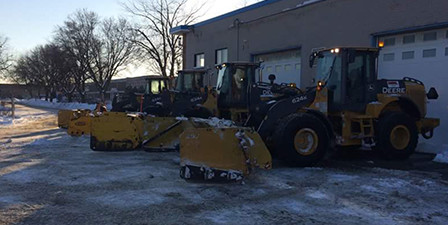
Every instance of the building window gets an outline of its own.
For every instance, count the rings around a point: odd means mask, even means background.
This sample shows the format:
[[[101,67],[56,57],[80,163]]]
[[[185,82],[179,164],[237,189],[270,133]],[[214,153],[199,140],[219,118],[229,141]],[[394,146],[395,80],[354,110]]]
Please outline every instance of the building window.
[[[219,65],[220,64],[227,62],[228,62],[228,49],[226,48],[224,49],[222,49],[216,50],[215,64]]]
[[[415,43],[415,35],[407,35],[403,37],[403,44],[406,44]]]
[[[435,57],[436,55],[436,49],[426,49],[428,50],[423,50],[423,58]]]
[[[383,57],[383,61],[394,61],[395,57],[395,54],[393,53],[386,53],[388,54],[384,54]]]
[[[388,38],[384,40],[384,45],[387,46],[394,46],[395,44],[395,38]]]
[[[446,37],[448,40],[448,29],[446,32]]]
[[[429,33],[424,33],[424,35],[423,40],[426,41],[432,41],[437,40],[437,32],[427,32]]]
[[[194,67],[198,68],[206,66],[205,65],[205,57],[204,53],[199,53],[201,54],[196,54],[195,56],[195,60]]]
[[[275,72],[280,72],[282,68],[282,66],[280,65],[276,65],[275,68]]]
[[[446,47],[445,50],[445,56],[448,56],[448,47]]]
[[[414,51],[406,51],[408,52],[403,52],[402,54],[402,58],[403,60],[414,59]]]

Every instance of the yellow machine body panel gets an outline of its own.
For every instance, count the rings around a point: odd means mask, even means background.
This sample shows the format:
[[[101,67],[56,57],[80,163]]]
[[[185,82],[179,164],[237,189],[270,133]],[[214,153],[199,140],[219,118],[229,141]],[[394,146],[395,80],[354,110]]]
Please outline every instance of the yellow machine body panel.
[[[426,107],[427,102],[427,98],[425,89],[424,85],[420,85],[415,83],[406,81],[405,83],[406,87],[406,96],[414,102],[418,108],[421,114],[422,119],[426,116],[427,112],[427,105]]]
[[[269,170],[272,166],[272,158],[267,148],[258,133],[248,128],[226,128],[202,127],[200,128],[188,128],[180,137],[181,176],[186,179],[190,179],[199,178],[208,180],[212,179],[237,180],[248,174],[256,167]]]

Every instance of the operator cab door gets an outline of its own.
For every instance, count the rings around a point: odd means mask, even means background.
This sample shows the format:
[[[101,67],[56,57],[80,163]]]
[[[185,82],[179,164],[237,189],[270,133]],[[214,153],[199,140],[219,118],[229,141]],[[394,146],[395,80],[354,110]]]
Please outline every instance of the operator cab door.
[[[335,111],[342,111],[344,110],[358,112],[364,112],[368,103],[375,100],[376,96],[376,90],[375,86],[376,76],[376,52],[372,51],[358,51],[349,49],[342,52],[341,64],[338,65],[338,63],[336,59],[331,77],[329,81],[329,89],[332,94],[330,97],[330,110]]]
[[[220,108],[237,108],[244,109],[248,108],[249,85],[254,79],[254,67],[245,65],[232,65],[234,66],[229,66],[226,70],[222,81],[218,81],[220,90],[219,95],[218,104]]]

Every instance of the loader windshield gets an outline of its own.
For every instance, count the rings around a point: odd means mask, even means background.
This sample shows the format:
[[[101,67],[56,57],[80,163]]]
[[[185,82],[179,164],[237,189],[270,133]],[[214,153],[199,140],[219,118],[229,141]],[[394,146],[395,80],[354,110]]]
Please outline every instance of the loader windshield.
[[[228,77],[226,76],[224,76],[230,72],[229,67],[227,67],[224,65],[220,67],[218,73],[217,85],[216,89],[218,93],[222,92],[227,92],[226,90],[229,88],[225,81],[224,83],[224,77]]]
[[[203,73],[201,72],[182,72],[182,73],[178,78],[176,84],[176,90],[179,91],[198,91],[204,86],[203,83]]]
[[[329,51],[325,51],[320,54],[317,63],[317,72],[315,80],[316,82],[321,81],[327,81],[329,78],[332,72],[337,58],[340,58],[339,54],[332,53]]]

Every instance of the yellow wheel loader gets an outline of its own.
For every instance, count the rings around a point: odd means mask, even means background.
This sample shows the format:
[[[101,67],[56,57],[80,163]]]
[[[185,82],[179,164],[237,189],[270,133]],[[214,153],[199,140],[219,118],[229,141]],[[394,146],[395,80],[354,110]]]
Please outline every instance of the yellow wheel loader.
[[[378,80],[376,67],[377,63],[378,48],[335,48],[314,52],[310,58],[311,67],[317,62],[316,86],[305,90],[300,90],[289,84],[274,84],[275,76],[270,76],[271,83],[257,82],[255,72],[257,64],[227,63],[220,67],[217,90],[218,94],[218,106],[220,117],[234,120],[247,127],[253,127],[265,142],[272,153],[281,159],[299,166],[310,166],[320,161],[333,146],[354,146],[369,145],[383,156],[390,159],[403,159],[408,157],[415,151],[419,133],[425,138],[431,138],[434,130],[440,123],[439,119],[426,118],[426,107],[427,99],[435,99],[439,96],[433,87],[427,94],[423,82],[407,77],[400,80]],[[183,146],[181,141],[181,152]]]

